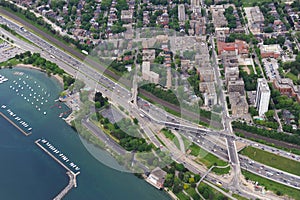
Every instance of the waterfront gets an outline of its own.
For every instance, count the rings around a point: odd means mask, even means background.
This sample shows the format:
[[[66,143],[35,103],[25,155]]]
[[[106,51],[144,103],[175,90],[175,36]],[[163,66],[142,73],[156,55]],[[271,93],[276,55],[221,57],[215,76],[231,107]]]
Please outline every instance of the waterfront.
[[[134,175],[120,172],[107,167],[99,162],[89,154],[82,144],[78,134],[59,117],[60,113],[69,109],[63,105],[59,105],[55,102],[61,89],[57,81],[52,78],[47,78],[46,74],[34,70],[15,68],[13,70],[7,69],[0,70],[0,74],[4,75],[10,80],[0,85],[0,105],[4,104],[8,106],[32,127],[32,134],[27,137],[22,134],[18,130],[2,117],[0,119],[0,147],[1,163],[0,198],[3,199],[33,199],[52,199],[67,185],[69,180],[65,169],[44,152],[35,145],[34,141],[43,137],[49,139],[53,145],[65,153],[73,161],[80,166],[81,173],[77,178],[78,187],[71,189],[64,199],[70,199],[74,200],[78,199],[99,199],[103,200],[110,199],[169,199],[166,193],[157,190],[144,181],[137,178]],[[26,83],[32,86],[36,80],[35,90],[41,91],[42,88],[47,91],[47,102],[42,105],[40,110],[19,95],[9,87],[13,82],[13,80],[20,78],[16,71],[23,73],[22,78],[28,76]],[[110,160],[113,164],[114,161],[105,151],[94,149],[100,156]],[[30,91],[23,91],[28,96]]]

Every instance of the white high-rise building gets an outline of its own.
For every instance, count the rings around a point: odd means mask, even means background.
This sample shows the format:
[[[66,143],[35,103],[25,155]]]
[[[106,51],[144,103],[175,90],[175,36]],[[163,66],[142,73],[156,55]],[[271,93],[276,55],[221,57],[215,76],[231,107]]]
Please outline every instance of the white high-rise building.
[[[256,107],[258,111],[259,115],[259,116],[263,116],[268,110],[269,103],[270,99],[270,90],[268,84],[266,80],[262,78],[260,78],[257,80],[257,84],[256,101]]]

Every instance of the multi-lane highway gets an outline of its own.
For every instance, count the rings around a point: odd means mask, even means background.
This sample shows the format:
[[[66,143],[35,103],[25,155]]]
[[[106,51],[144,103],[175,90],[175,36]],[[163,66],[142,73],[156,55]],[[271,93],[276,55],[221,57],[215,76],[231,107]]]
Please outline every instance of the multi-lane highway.
[[[26,44],[26,48],[35,51],[41,52],[45,57],[47,53],[52,55],[51,60],[57,63],[66,71],[82,80],[93,89],[101,91],[105,95],[111,98],[111,100],[129,110],[130,104],[128,100],[131,94],[127,89],[109,79],[93,68],[80,62],[80,61],[52,45],[28,31],[21,30],[20,26],[6,19],[1,18],[0,23],[5,23],[12,29],[35,44],[37,46],[31,46],[30,48],[25,42],[19,41],[17,44],[21,47]],[[207,149],[219,157],[230,161],[233,167],[236,168],[235,171],[239,171],[239,162],[243,168],[247,167],[247,170],[259,175],[264,176],[264,174],[256,170],[263,166],[260,164],[249,167],[249,161],[245,159],[239,159],[238,155],[237,155],[234,141],[238,137],[222,132],[214,131],[197,127],[198,126],[185,121],[184,124],[180,124],[181,120],[167,113],[163,110],[155,106],[144,100],[138,99],[138,105],[148,105],[148,111],[143,111],[144,115],[154,110],[157,115],[155,118],[148,114],[149,122],[145,121],[144,124],[149,123],[157,123],[173,129],[180,130],[194,135],[194,141]],[[277,181],[284,184],[289,183],[291,186],[299,188],[299,187],[296,183],[300,180],[299,178],[277,170],[276,173]],[[220,137],[225,137],[227,141],[227,148],[216,146],[218,145],[213,145],[213,150],[210,142],[197,142],[199,139],[199,135],[202,137],[200,141],[205,141],[205,135],[212,135]],[[134,116],[137,116],[142,112],[136,107],[132,107]],[[275,175],[274,174],[275,170],[269,172],[273,174],[273,175],[268,176],[265,170],[265,177],[274,180]],[[264,165],[263,169],[273,170]],[[151,129],[146,132],[151,134]],[[192,169],[194,166],[188,166]]]

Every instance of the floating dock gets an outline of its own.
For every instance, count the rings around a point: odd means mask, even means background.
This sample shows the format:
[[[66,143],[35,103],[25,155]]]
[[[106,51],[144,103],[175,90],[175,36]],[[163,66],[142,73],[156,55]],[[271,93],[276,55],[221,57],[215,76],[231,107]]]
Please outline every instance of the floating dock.
[[[0,115],[13,125],[15,127],[22,133],[26,136],[28,136],[33,132],[26,132],[21,128],[14,122],[10,119],[3,113],[0,111]]]
[[[62,153],[50,143],[47,140],[43,139],[39,139],[35,141],[36,145],[37,145],[50,156],[57,162],[67,170],[67,173],[69,177],[69,184],[53,199],[55,200],[59,200],[63,198],[68,192],[70,190],[74,187],[76,188],[77,186],[76,176],[80,174],[80,169],[77,165],[72,162]]]

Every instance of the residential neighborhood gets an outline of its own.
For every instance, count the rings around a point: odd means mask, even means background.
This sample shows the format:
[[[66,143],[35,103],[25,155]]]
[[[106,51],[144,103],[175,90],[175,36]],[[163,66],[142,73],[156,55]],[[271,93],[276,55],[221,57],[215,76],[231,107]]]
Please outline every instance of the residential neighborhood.
[[[58,117],[63,119],[79,133],[84,145],[95,158],[102,160],[105,156],[93,155],[98,147],[109,154],[115,160],[106,165],[117,163],[152,187],[164,191],[170,199],[299,199],[300,193],[299,177],[300,145],[300,0],[287,1],[273,0],[252,1],[242,0],[24,0],[0,1],[0,71],[23,65],[41,69],[49,76],[62,76],[64,90],[55,102],[67,96],[70,110],[62,112]],[[77,187],[76,176],[71,172],[69,185],[57,196],[66,195],[71,188]],[[49,108],[62,109],[61,104],[55,103]],[[84,196],[79,189],[79,196]],[[70,117],[64,115],[70,112]],[[113,115],[118,116],[116,121]]]

